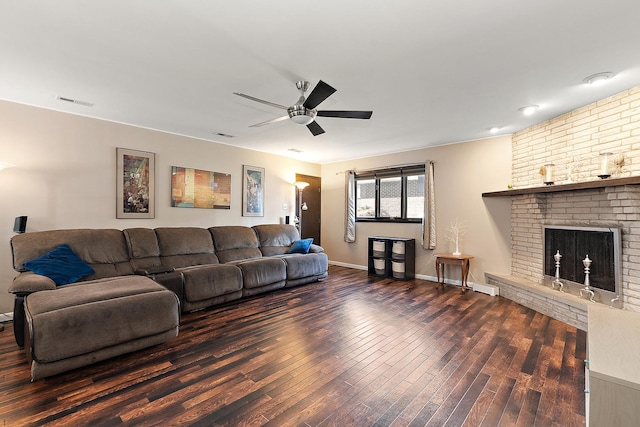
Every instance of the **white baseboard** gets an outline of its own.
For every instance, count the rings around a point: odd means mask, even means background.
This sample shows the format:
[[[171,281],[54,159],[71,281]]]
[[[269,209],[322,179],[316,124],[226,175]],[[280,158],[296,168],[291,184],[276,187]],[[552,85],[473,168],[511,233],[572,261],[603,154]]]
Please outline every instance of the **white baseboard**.
[[[498,296],[499,294],[499,288],[496,286],[486,284],[482,284],[474,283],[473,286],[473,290],[479,292],[487,294],[491,296]]]
[[[364,266],[334,261],[329,260],[329,264],[349,268],[361,270],[368,270],[368,266]]]
[[[499,288],[491,285],[469,282],[466,284],[475,291],[487,294],[491,296],[495,296],[499,295]],[[329,260],[329,264],[350,268],[361,270],[368,270],[367,266],[358,265]],[[415,277],[418,279],[425,280],[438,283],[437,277],[417,274]],[[447,279],[443,279],[446,284],[457,286],[461,286],[461,280]]]

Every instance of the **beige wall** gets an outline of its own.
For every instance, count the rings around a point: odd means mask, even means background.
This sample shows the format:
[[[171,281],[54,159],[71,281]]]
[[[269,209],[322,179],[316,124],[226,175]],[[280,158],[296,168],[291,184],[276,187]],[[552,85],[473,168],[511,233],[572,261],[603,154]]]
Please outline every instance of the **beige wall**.
[[[180,136],[0,101],[0,160],[8,161],[18,166],[0,171],[0,241],[4,242],[0,247],[0,312],[12,311],[13,297],[6,292],[16,272],[12,269],[9,241],[12,235],[14,217],[21,215],[28,215],[27,231],[33,231],[62,228],[112,228],[174,226],[249,225],[280,222],[285,215],[293,215],[295,173],[320,176],[320,165],[300,162],[293,159]],[[116,146],[156,153],[156,219],[115,219]],[[231,210],[188,209],[170,207],[170,178],[171,166],[181,166],[232,174]],[[243,164],[266,167],[265,217],[242,217],[241,177]],[[283,204],[287,204],[288,210],[283,210]]]
[[[367,267],[367,237],[374,235],[414,238],[418,247],[416,255],[416,274],[432,278],[436,275],[433,254],[439,252],[453,252],[453,246],[446,240],[448,227],[457,219],[467,226],[459,247],[461,251],[476,256],[471,265],[470,282],[485,283],[484,272],[505,273],[510,272],[510,200],[499,198],[481,198],[482,192],[506,189],[511,177],[511,136],[505,136],[488,139],[330,164],[322,166],[322,243],[332,262],[363,268]],[[345,170],[353,169],[362,170],[402,164],[422,162],[426,160],[435,160],[435,181],[437,244],[436,250],[425,250],[420,247],[421,224],[407,224],[357,223],[357,242],[350,244],[344,242]],[[459,269],[453,268],[451,278],[459,280]]]

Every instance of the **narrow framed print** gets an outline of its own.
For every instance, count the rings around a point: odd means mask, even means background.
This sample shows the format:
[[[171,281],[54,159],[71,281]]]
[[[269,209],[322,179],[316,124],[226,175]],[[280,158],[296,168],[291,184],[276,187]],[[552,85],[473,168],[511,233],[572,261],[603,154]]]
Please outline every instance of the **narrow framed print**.
[[[116,218],[122,219],[131,218],[155,218],[155,153],[141,151],[122,148],[117,148],[117,205]]]
[[[243,193],[242,203],[243,209],[242,216],[253,216],[260,217],[264,216],[264,192],[265,168],[243,165]]]

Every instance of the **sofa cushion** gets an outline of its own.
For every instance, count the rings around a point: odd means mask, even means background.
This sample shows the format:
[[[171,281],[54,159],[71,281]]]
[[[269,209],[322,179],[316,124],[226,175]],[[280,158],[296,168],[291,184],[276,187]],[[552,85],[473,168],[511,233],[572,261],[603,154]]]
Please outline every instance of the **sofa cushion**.
[[[75,254],[68,244],[62,244],[51,251],[41,256],[26,262],[22,265],[33,272],[50,278],[58,285],[63,285],[73,283],[85,276],[96,273],[93,269]]]
[[[310,253],[306,254],[287,254],[280,257],[285,261],[287,270],[287,282],[297,279],[326,275],[328,268],[328,256],[324,253]]]
[[[133,269],[129,261],[129,254],[123,233],[119,230],[111,229],[70,229],[68,230],[52,230],[26,233],[15,235],[11,238],[11,245],[14,269],[21,272],[28,271],[22,264],[50,251],[61,244],[68,244],[75,253],[96,272],[80,279],[80,281],[85,281],[109,277],[133,274]]]
[[[177,270],[183,274],[185,299],[190,302],[204,301],[219,296],[233,293],[241,290],[243,285],[243,279],[241,271],[238,267],[231,265],[216,264],[214,265],[208,265],[192,266],[179,269]]]
[[[233,264],[238,266],[242,271],[243,283],[243,287],[247,289],[258,288],[269,285],[278,284],[284,286],[287,277],[286,266],[283,260],[278,257],[263,257],[233,262]]]
[[[165,227],[155,229],[159,245],[161,262],[165,266],[179,268],[196,265],[211,264],[218,264],[219,260],[215,253],[211,235],[207,229],[194,227]]]
[[[309,253],[309,249],[313,241],[313,238],[306,238],[308,239],[303,239],[294,241],[288,251],[289,254],[293,254],[297,253],[301,254],[305,254]]]
[[[290,224],[265,224],[251,227],[254,229],[258,239],[261,252],[265,256],[281,255],[287,253],[293,242],[300,239],[300,236],[296,227]]]
[[[153,229],[145,228],[129,228],[123,230],[130,254],[132,258],[137,258],[160,257],[160,249],[155,231]]]
[[[162,266],[160,255],[160,249],[155,231],[148,228],[128,228],[123,231],[134,270],[144,270]]]
[[[225,263],[247,259],[258,258],[262,256],[259,246],[257,237],[253,229],[249,227],[239,226],[219,226],[208,228],[213,238],[216,253],[221,263]]]

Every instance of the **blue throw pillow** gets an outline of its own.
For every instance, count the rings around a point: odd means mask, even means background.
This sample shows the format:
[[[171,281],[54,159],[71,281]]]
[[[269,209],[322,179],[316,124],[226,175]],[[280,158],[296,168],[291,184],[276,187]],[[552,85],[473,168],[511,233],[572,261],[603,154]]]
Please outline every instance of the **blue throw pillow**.
[[[313,238],[305,238],[307,239],[303,239],[294,241],[289,250],[288,253],[296,253],[307,254],[311,245],[313,241]]]
[[[66,244],[62,244],[49,252],[37,258],[31,260],[24,263],[23,266],[34,273],[46,276],[53,280],[58,285],[63,285],[73,283],[83,277],[94,273],[95,271],[74,253],[72,249]]]

